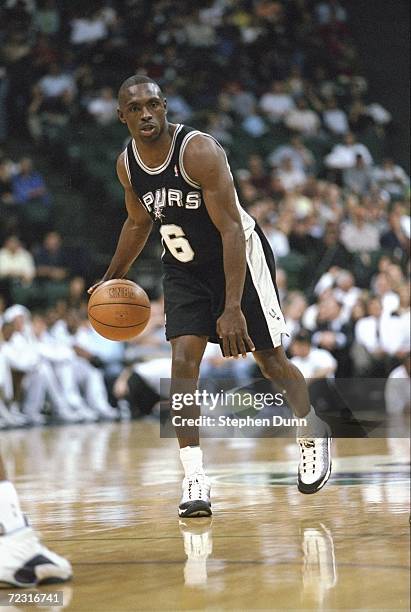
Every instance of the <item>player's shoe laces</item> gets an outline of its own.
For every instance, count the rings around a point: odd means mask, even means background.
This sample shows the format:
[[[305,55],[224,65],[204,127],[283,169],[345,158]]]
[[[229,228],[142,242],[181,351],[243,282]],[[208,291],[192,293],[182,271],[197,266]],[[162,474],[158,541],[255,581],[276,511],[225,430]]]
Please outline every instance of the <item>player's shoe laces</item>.
[[[72,569],[70,563],[64,558],[49,550],[41,544],[35,532],[28,526],[8,534],[0,535],[0,588],[9,588],[10,586],[26,588],[31,588],[43,584],[48,584],[64,582],[72,578]]]
[[[210,497],[210,481],[204,473],[197,472],[192,475],[184,478],[182,487],[183,489],[183,495],[179,507],[179,517],[195,517],[208,516],[212,515]]]
[[[300,449],[300,461],[298,469],[298,488],[301,493],[309,494],[314,493],[321,489],[325,484],[329,478],[331,473],[331,440],[329,427],[324,423],[323,437],[308,437],[305,433],[304,437],[300,435],[296,438]]]

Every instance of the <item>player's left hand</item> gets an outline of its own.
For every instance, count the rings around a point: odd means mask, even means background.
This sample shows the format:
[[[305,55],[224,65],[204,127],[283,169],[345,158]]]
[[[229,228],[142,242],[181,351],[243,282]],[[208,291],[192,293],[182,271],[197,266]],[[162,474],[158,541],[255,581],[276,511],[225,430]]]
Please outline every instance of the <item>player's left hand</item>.
[[[238,358],[241,353],[244,359],[247,355],[247,351],[254,351],[255,347],[248,333],[246,320],[240,308],[230,309],[226,308],[217,321],[216,327],[218,336],[222,341],[222,349],[224,357],[231,357]]]

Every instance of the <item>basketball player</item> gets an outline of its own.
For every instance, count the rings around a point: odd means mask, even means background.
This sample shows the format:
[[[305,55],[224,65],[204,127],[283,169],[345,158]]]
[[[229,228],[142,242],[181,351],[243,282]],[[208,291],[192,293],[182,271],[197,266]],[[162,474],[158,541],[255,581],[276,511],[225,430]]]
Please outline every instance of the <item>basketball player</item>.
[[[166,100],[159,86],[149,77],[134,75],[122,83],[118,97],[118,113],[120,121],[127,125],[132,138],[117,160],[118,177],[125,190],[125,202],[128,216],[123,226],[115,253],[102,281],[124,277],[135,259],[141,253],[154,223],[158,228],[163,242],[164,292],[167,337],[172,347],[172,393],[182,389],[181,383],[184,379],[184,392],[188,392],[187,380],[192,381],[194,391],[207,341],[220,343],[224,357],[237,357],[251,351],[264,376],[286,391],[288,400],[296,416],[307,418],[307,425],[298,436],[301,455],[298,476],[298,489],[304,493],[313,493],[319,490],[329,478],[331,468],[329,429],[310,407],[306,383],[300,371],[289,362],[281,345],[281,335],[287,333],[276,290],[274,259],[266,238],[255,222],[240,206],[224,150],[211,136],[183,125],[168,123]],[[180,455],[185,474],[179,513],[181,517],[206,516],[211,514],[210,483],[204,472],[197,427],[178,432]],[[199,416],[199,408],[185,406],[181,415]],[[91,294],[99,283],[88,289]]]

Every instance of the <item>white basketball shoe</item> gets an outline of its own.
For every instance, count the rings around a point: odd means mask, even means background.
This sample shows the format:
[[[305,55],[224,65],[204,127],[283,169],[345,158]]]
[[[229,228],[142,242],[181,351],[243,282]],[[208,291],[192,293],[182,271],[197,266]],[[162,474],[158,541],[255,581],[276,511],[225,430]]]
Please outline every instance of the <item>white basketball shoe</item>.
[[[178,511],[180,517],[188,518],[189,517],[198,517],[211,516],[212,512],[210,498],[210,482],[207,476],[202,472],[195,472],[195,473],[184,478],[182,487],[183,489],[183,494]]]
[[[0,588],[20,587],[25,588],[31,588],[39,585],[64,582],[72,578],[72,569],[70,563],[62,557],[51,551],[41,544],[35,532],[28,526],[4,535],[0,535]]]
[[[301,493],[310,494],[317,492],[323,487],[330,477],[331,471],[331,431],[328,425],[323,421],[317,417],[312,409],[309,415],[309,426],[299,427],[297,440],[300,450],[300,461],[298,469],[298,488]]]

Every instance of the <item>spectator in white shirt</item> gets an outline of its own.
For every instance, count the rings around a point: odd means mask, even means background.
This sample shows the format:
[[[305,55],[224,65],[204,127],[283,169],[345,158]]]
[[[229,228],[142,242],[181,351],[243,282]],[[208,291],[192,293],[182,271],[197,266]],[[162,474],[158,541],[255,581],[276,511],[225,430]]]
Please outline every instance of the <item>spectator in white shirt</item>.
[[[279,168],[274,172],[275,176],[279,179],[283,187],[287,191],[293,191],[295,188],[304,184],[307,178],[304,171],[298,168],[294,168],[292,160],[290,157],[285,157],[280,164]]]
[[[390,277],[388,273],[382,272],[378,274],[372,282],[372,287],[375,294],[380,298],[384,315],[389,315],[398,309],[400,305],[400,299],[398,293],[392,290],[392,286]]]
[[[393,328],[391,317],[383,314],[383,310],[380,297],[374,296],[369,301],[367,306],[368,316],[362,318],[357,321],[355,328],[355,341],[352,347],[351,354],[354,362],[355,372],[358,376],[385,376],[392,367],[393,359],[396,349],[395,328],[395,321]]]
[[[97,42],[106,38],[108,34],[107,21],[104,11],[98,10],[88,17],[76,18],[70,22],[71,29],[70,40],[71,44],[76,45],[92,45]]]
[[[410,180],[403,168],[398,165],[394,164],[393,159],[387,158],[383,160],[381,165],[374,168],[373,175],[373,179],[377,186],[387,192],[392,196],[397,197],[403,197],[405,190],[410,186]]]
[[[320,126],[320,119],[316,112],[308,108],[307,101],[301,97],[297,101],[297,107],[288,112],[285,118],[285,124],[289,129],[306,136],[314,136],[318,134]]]
[[[263,94],[260,100],[260,107],[264,113],[265,113],[269,120],[275,123],[281,122],[284,118],[295,106],[292,96],[285,91],[285,84],[281,81],[274,81],[269,92]]]
[[[293,136],[289,143],[281,145],[274,150],[268,157],[268,163],[272,166],[279,166],[284,159],[285,158],[291,158],[294,168],[295,168],[304,172],[310,172],[313,168],[315,164],[314,157],[311,152],[303,143],[299,136]]]
[[[33,257],[29,251],[24,248],[17,236],[13,235],[6,239],[0,251],[0,279],[7,279],[20,281],[26,284],[30,284],[35,275],[35,266]]]
[[[351,314],[352,309],[359,299],[361,295],[361,289],[355,286],[355,281],[354,276],[349,270],[341,270],[336,277],[336,287],[333,293],[338,302],[342,304],[343,308],[344,317],[348,320]]]
[[[386,382],[385,391],[384,390],[386,412],[391,415],[400,414],[405,411],[410,410],[411,402],[411,388],[410,379],[411,371],[410,354],[408,354],[403,361],[403,363],[395,368],[391,371]]]
[[[375,225],[367,221],[367,211],[365,207],[359,204],[353,207],[350,220],[342,225],[341,236],[341,241],[348,251],[352,253],[372,252],[378,250],[380,245],[380,240],[379,231]]]
[[[325,158],[325,165],[329,168],[340,170],[344,170],[346,168],[351,168],[355,165],[356,159],[356,155],[361,155],[366,165],[369,166],[374,162],[368,149],[364,144],[356,142],[354,135],[350,131],[345,135],[343,143],[334,146],[332,150]]]
[[[55,99],[62,98],[64,94],[69,94],[73,98],[76,92],[76,87],[74,78],[70,74],[64,73],[61,68],[57,63],[50,64],[49,72],[38,81],[38,86],[42,94],[45,99]]]
[[[2,350],[15,377],[21,380],[22,406],[23,412],[31,424],[44,424],[46,419],[42,412],[47,396],[50,401],[53,412],[57,415],[70,413],[70,409],[64,396],[60,384],[52,367],[48,361],[43,359],[38,343],[31,326],[29,310],[20,305],[14,305],[6,310],[4,314],[4,321],[13,325],[14,330],[8,341],[3,345]]]
[[[335,98],[330,98],[326,104],[326,108],[323,112],[323,119],[325,126],[332,134],[336,135],[341,136],[345,134],[349,131],[349,127],[348,120],[346,113],[342,109],[338,108],[337,102]]]
[[[88,111],[100,125],[108,125],[116,120],[117,120],[117,101],[114,96],[112,87],[105,87],[101,89],[99,96],[90,101],[87,107]]]
[[[371,169],[365,163],[361,154],[357,154],[355,160],[355,166],[343,170],[343,186],[351,192],[361,196],[366,195],[370,190],[372,182]]]
[[[337,362],[330,352],[326,350],[312,347],[310,342],[309,333],[302,331],[293,339],[290,347],[290,351],[292,356],[291,361],[301,372],[306,379],[333,378],[337,368]]]

